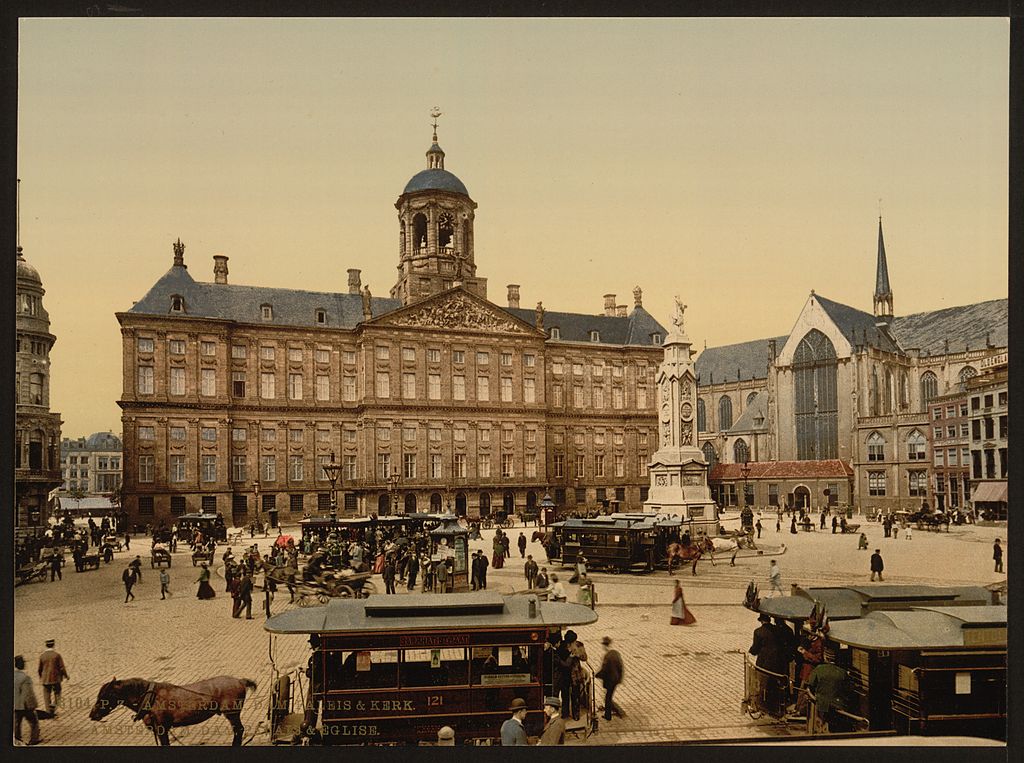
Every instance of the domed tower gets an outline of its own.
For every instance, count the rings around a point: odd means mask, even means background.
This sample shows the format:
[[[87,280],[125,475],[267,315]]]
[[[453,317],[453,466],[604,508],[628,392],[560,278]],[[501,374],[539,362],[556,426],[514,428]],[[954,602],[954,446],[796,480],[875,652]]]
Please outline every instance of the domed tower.
[[[20,526],[37,526],[45,523],[48,516],[48,498],[51,491],[62,484],[60,460],[61,416],[49,410],[50,352],[56,338],[49,332],[49,317],[42,303],[44,291],[38,271],[24,259],[22,247],[18,245],[16,256],[16,422],[15,445],[16,495],[16,523]]]
[[[486,279],[477,277],[473,241],[473,223],[477,204],[471,199],[465,186],[459,178],[444,168],[445,153],[438,144],[436,119],[441,113],[436,109],[431,112],[434,119],[433,143],[426,153],[428,166],[409,181],[395,205],[399,213],[399,244],[400,256],[398,280],[389,294],[407,304],[458,285],[486,299]]]

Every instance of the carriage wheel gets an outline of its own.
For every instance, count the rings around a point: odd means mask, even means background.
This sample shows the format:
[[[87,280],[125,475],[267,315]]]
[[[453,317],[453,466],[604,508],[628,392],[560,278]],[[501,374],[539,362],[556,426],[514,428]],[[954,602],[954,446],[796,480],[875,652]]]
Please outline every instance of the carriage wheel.
[[[375,584],[368,580],[363,584],[363,586],[360,593],[363,598],[367,598],[371,595],[378,593]]]
[[[355,598],[355,592],[350,586],[346,585],[340,585],[334,590],[334,595],[340,598]]]
[[[316,600],[320,605],[327,604],[330,600],[331,596],[326,592],[322,591],[318,591],[315,595]]]
[[[304,608],[318,605],[320,603],[315,593],[304,592],[300,595],[296,602],[298,606]]]

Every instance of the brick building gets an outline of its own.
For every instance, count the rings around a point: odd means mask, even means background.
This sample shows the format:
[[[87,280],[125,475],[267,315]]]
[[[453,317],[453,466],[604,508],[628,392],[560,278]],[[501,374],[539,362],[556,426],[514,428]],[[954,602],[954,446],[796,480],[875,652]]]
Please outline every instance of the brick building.
[[[111,432],[96,432],[89,436],[76,439],[64,438],[61,444],[61,467],[63,480],[62,491],[81,491],[86,494],[107,494],[115,492],[120,487],[122,476],[122,440]]]
[[[487,280],[478,275],[473,231],[476,206],[461,180],[447,170],[435,134],[426,169],[413,176],[399,198],[399,277],[388,298],[373,297],[357,269],[349,269],[347,292],[305,291],[228,284],[227,256],[214,255],[214,282],[195,281],[185,264],[183,243],[175,242],[173,266],[130,310],[117,314],[123,337],[124,508],[134,522],[154,522],[195,510],[221,511],[239,524],[258,511],[278,510],[284,520],[329,510],[331,489],[322,466],[334,459],[342,468],[338,487],[340,511],[352,514],[450,510],[471,516],[535,506],[548,490],[558,505],[572,507],[617,501],[625,508],[638,508],[646,496],[648,458],[656,448],[654,373],[661,360],[665,330],[644,308],[638,286],[631,311],[607,294],[602,312],[592,315],[519,308],[519,285],[509,284],[505,307],[487,300]]]

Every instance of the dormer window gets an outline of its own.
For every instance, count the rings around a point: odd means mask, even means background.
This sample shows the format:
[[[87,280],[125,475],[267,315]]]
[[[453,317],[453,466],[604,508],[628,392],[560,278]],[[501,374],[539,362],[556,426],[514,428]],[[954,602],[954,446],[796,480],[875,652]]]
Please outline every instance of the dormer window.
[[[555,340],[560,339],[560,331],[558,327],[551,327],[549,333],[549,338]]]
[[[589,333],[591,343],[592,342],[600,342],[600,336],[599,331],[595,330],[591,330]]]
[[[271,305],[267,304],[263,304],[260,308],[261,312],[261,318],[264,320],[272,320],[273,316],[273,310]]]
[[[657,332],[651,334],[652,345],[662,345],[662,335]]]
[[[326,311],[322,309],[317,309],[315,312],[316,324],[326,324],[327,318]]]
[[[180,313],[185,312],[184,301],[183,297],[179,295],[171,295],[171,312]]]

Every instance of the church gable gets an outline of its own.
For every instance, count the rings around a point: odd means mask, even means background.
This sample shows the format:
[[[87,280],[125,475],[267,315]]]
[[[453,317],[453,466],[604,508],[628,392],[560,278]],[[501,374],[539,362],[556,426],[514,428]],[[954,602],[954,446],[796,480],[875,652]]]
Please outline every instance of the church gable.
[[[780,366],[788,366],[792,364],[795,351],[800,342],[809,331],[816,329],[825,335],[831,342],[838,358],[847,358],[851,356],[853,348],[840,327],[812,292],[801,312],[788,339],[780,352],[776,363]]]
[[[537,336],[541,333],[530,324],[511,315],[506,311],[459,288],[455,288],[391,312],[373,320],[367,325],[400,328],[410,327],[490,333],[513,334],[527,336]]]

